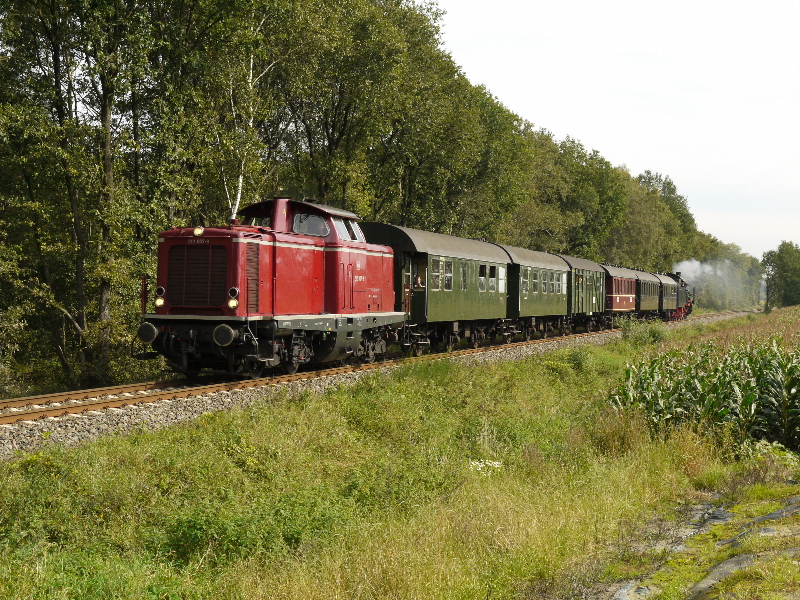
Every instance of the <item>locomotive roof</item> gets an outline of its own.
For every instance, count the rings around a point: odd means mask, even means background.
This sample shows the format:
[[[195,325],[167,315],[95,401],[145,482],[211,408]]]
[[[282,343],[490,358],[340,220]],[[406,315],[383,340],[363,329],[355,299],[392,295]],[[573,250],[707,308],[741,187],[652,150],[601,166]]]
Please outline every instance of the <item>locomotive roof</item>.
[[[560,257],[572,268],[603,272],[603,268],[597,263],[586,259],[562,255],[557,255]]]
[[[335,216],[359,220],[361,217],[354,213],[335,207],[311,202],[299,201],[290,201],[294,205],[301,205],[315,208],[322,212]],[[249,205],[239,210],[237,214],[247,217],[271,216],[272,210],[273,200],[267,200]]]
[[[430,232],[375,222],[362,222],[360,226],[368,242],[371,243],[388,245],[397,251],[426,253],[436,255],[507,264],[510,258],[501,247],[491,243]]]
[[[500,244],[495,244],[504,249],[508,254],[511,259],[512,263],[527,266],[560,270],[569,270],[569,265],[565,262],[563,258],[553,254]]]

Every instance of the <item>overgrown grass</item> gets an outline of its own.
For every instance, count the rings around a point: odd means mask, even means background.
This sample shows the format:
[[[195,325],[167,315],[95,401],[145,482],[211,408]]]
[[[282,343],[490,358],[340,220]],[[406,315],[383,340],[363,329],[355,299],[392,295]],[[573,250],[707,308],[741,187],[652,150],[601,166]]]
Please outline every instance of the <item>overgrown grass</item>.
[[[353,386],[318,395],[286,396],[244,410],[208,415],[180,427],[101,440],[74,449],[50,448],[0,466],[0,597],[17,598],[372,598],[574,597],[607,573],[646,569],[648,561],[633,566],[624,559],[643,514],[671,515],[675,503],[689,500],[701,489],[736,477],[709,441],[687,429],[651,441],[643,418],[618,414],[607,405],[607,396],[635,351],[628,342],[597,348],[580,347],[516,363],[471,367],[448,361],[416,364],[366,378]]]

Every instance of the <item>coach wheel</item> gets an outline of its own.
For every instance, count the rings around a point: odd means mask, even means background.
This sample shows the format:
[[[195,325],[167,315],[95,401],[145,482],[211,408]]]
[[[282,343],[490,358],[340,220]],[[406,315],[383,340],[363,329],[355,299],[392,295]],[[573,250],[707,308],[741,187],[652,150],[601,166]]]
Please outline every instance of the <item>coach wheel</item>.
[[[533,332],[532,328],[526,326],[523,332],[523,337],[524,341],[531,341],[533,337]]]
[[[285,374],[290,375],[296,373],[298,369],[299,365],[298,363],[289,362],[287,363],[282,363],[282,368]]]

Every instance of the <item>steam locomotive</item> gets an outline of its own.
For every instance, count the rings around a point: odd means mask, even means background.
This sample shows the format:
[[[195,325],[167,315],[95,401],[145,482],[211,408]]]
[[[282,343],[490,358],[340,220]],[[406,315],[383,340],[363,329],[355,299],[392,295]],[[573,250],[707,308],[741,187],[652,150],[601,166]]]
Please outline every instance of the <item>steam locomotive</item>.
[[[547,336],[556,330],[565,334],[580,326],[588,330],[612,326],[613,316],[623,314],[667,320],[684,319],[692,310],[692,299],[680,274],[660,274],[602,264],[582,259],[378,223],[361,223],[355,213],[311,202],[276,198],[245,207],[227,227],[176,228],[159,234],[157,287],[152,299],[143,280],[142,301],[143,316],[136,338],[153,349],[137,356],[144,359],[163,355],[172,369],[190,375],[207,369],[258,376],[267,368],[279,367],[291,374],[302,364],[356,361],[371,362],[385,354],[390,345],[398,344],[417,355],[432,347],[449,349],[464,338],[475,348],[484,339]]]

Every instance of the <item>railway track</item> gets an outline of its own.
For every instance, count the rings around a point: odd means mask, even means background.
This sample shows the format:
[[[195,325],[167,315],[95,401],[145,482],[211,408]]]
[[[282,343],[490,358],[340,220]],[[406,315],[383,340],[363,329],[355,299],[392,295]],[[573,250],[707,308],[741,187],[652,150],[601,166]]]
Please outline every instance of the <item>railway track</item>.
[[[195,382],[181,379],[106,387],[4,400],[0,400],[0,425],[4,425],[90,413],[110,409],[117,409],[162,401],[275,385],[354,372],[371,370],[415,361],[440,359],[553,342],[565,339],[575,339],[602,336],[617,330],[593,332],[508,343],[490,343],[475,349],[465,349],[427,354],[419,357],[407,357],[393,358],[369,364],[341,366],[310,371],[304,371],[289,375],[275,375],[247,380],[209,376]],[[718,315],[701,315],[688,320],[705,319]]]

